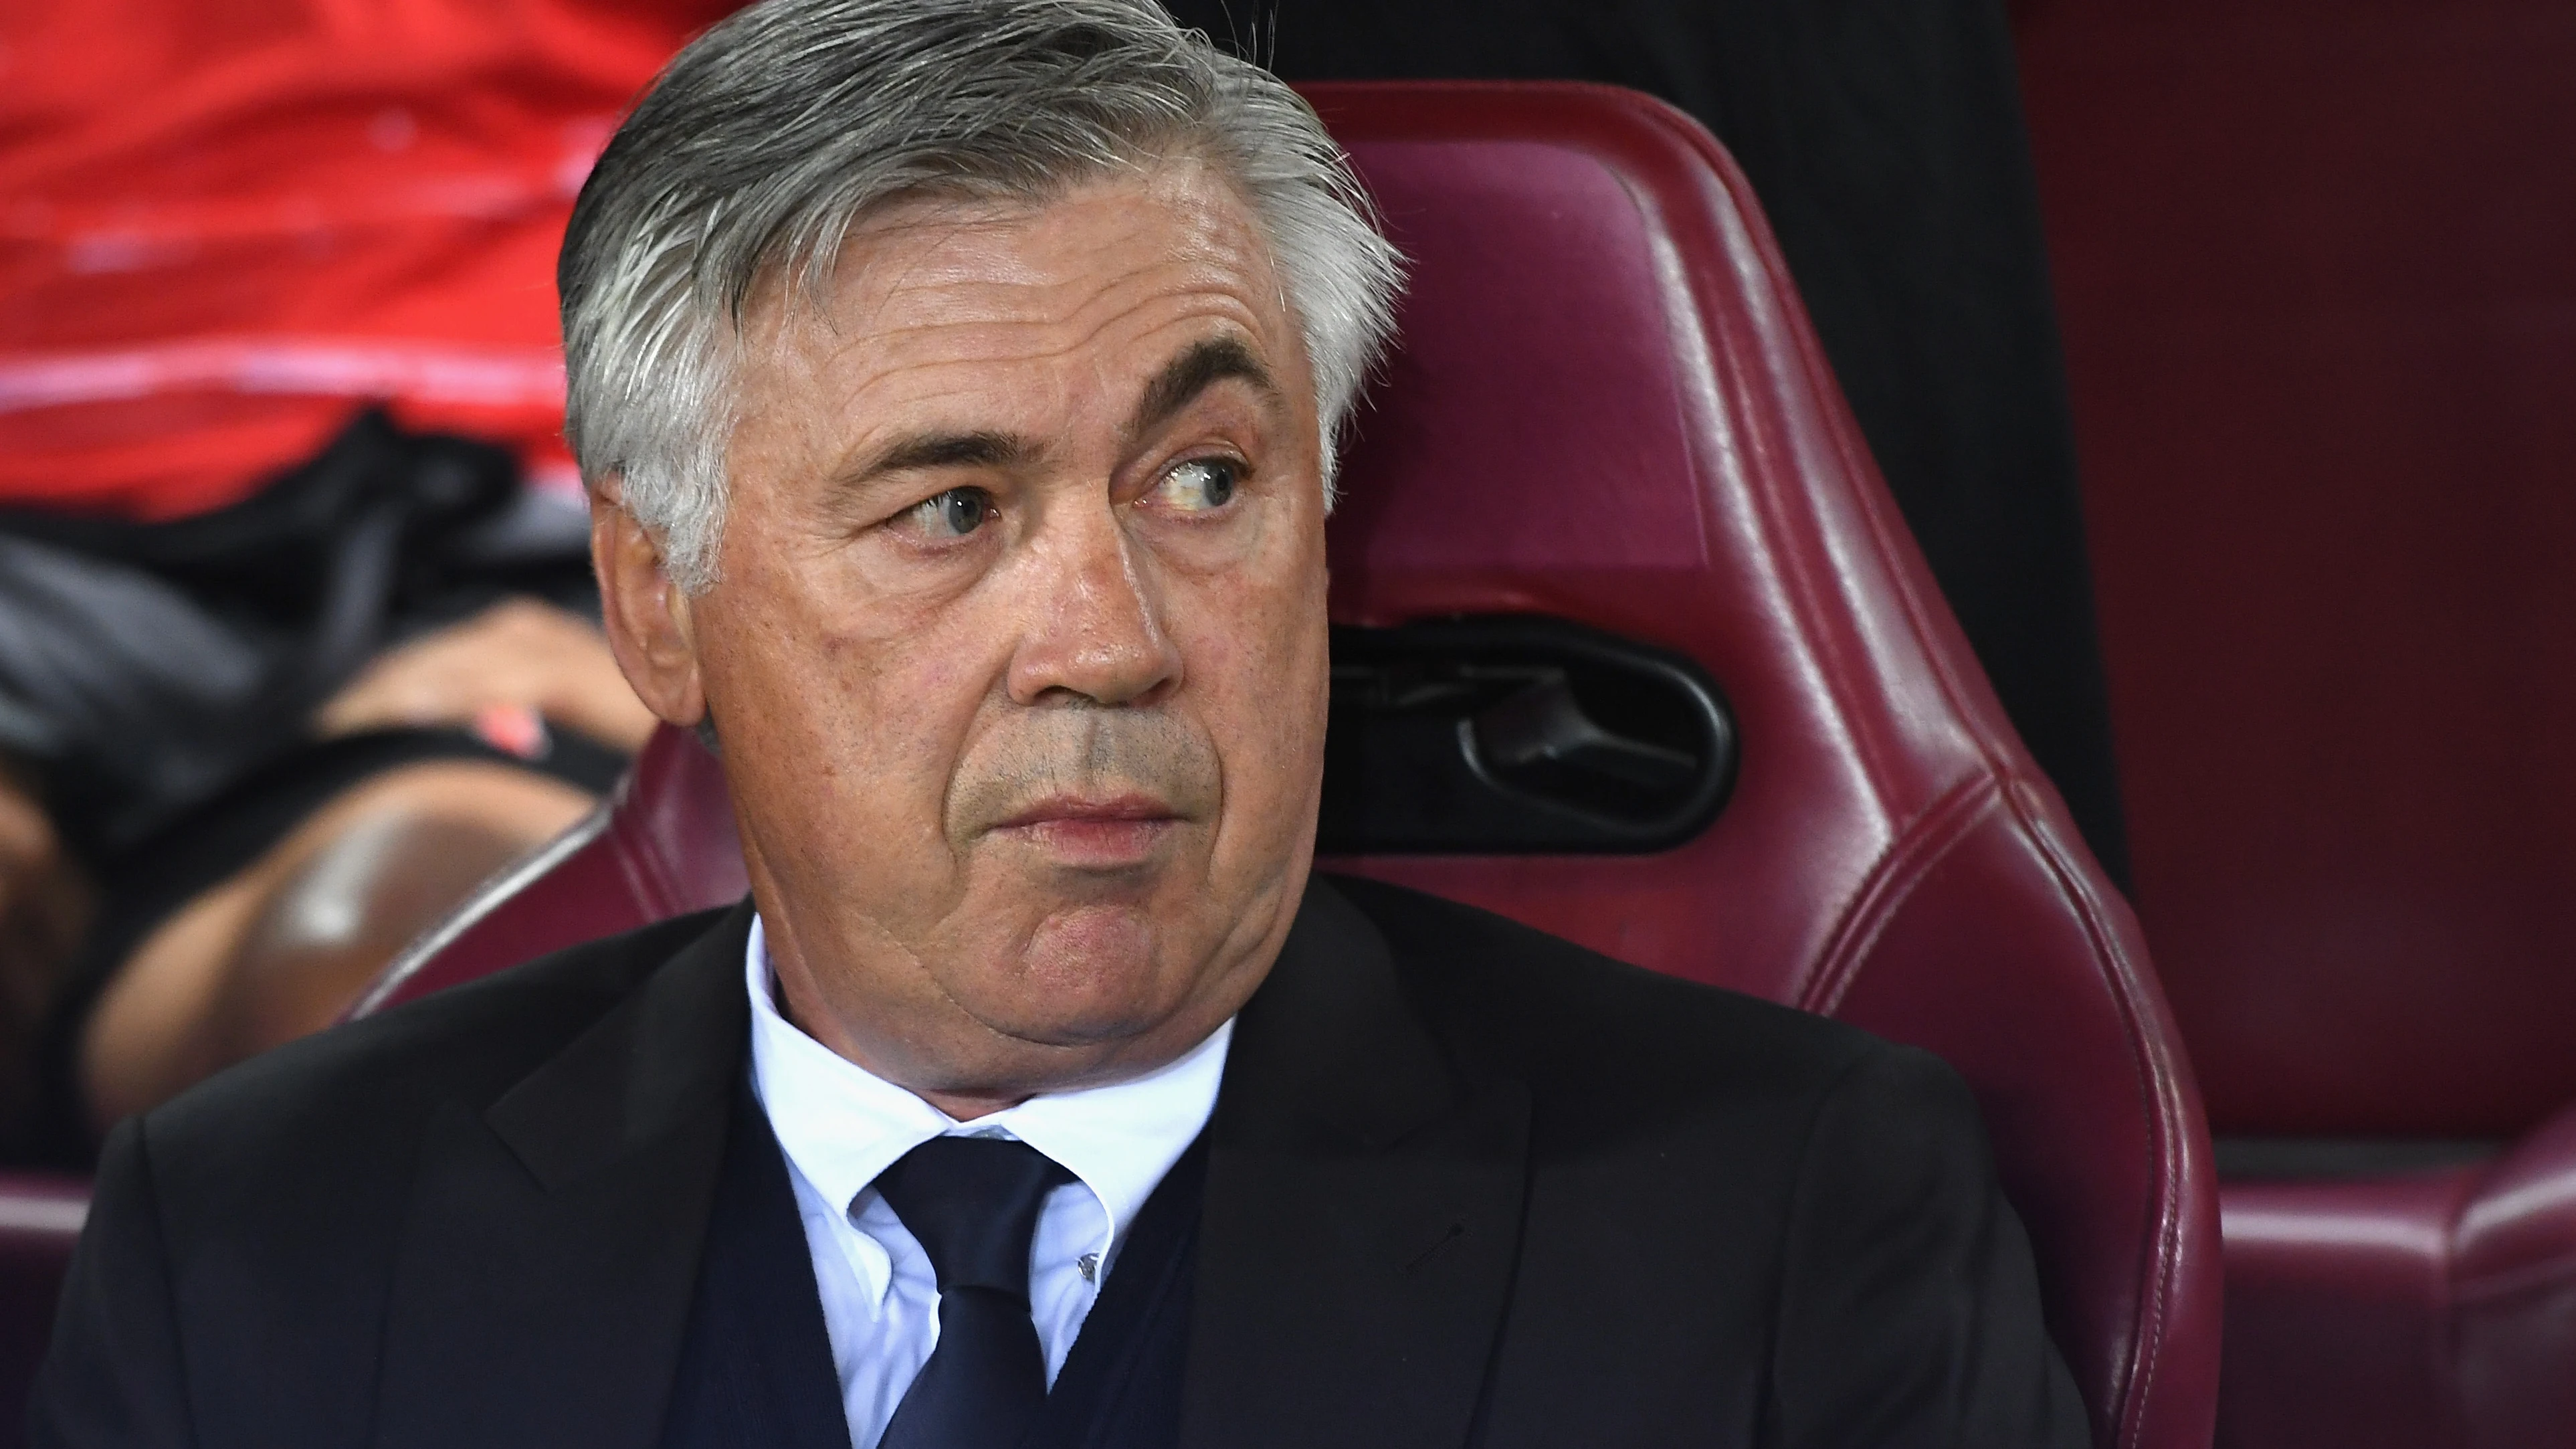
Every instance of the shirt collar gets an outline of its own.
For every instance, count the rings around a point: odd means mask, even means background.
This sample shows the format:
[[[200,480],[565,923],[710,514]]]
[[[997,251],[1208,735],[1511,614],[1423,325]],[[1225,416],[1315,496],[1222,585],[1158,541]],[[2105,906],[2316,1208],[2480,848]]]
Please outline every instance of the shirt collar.
[[[1231,1017],[1185,1055],[1154,1071],[1119,1083],[1033,1097],[1011,1108],[961,1124],[923,1099],[829,1050],[778,1011],[762,925],[755,915],[745,955],[755,1087],[785,1156],[823,1197],[849,1213],[878,1175],[918,1144],[945,1133],[1012,1135],[1049,1156],[1089,1188],[1104,1217],[1097,1249],[1105,1261],[1168,1170],[1202,1130],[1213,1108],[1231,1038]]]

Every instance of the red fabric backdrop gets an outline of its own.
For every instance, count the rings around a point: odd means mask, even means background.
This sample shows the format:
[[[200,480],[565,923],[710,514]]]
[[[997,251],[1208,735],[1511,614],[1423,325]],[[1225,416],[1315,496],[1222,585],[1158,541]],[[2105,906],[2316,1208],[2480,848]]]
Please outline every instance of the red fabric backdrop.
[[[516,442],[552,481],[564,481],[552,261],[574,191],[626,103],[689,34],[729,6],[714,0],[81,0],[0,7],[0,505],[41,504],[164,518],[222,504],[312,448],[362,399],[385,398],[413,425],[457,427]]]

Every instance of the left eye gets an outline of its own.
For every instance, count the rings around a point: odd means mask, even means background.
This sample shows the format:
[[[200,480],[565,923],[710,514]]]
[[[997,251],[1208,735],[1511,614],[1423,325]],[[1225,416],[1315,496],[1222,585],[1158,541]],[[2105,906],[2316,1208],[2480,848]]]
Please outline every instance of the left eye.
[[[1156,495],[1169,506],[1188,512],[1207,511],[1222,507],[1231,500],[1241,479],[1242,466],[1224,458],[1199,458],[1178,464],[1164,475],[1156,487]]]
[[[975,531],[994,515],[992,495],[984,489],[969,486],[949,489],[915,505],[900,516],[905,524],[926,538],[940,540],[959,538]]]

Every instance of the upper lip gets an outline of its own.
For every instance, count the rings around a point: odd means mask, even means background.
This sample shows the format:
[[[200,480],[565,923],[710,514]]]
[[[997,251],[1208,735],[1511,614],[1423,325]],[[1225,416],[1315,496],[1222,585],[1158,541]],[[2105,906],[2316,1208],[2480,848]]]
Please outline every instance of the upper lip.
[[[1057,821],[1148,821],[1176,818],[1176,813],[1163,801],[1140,792],[1108,796],[1055,795],[1033,802],[999,823],[996,828],[1026,827]]]

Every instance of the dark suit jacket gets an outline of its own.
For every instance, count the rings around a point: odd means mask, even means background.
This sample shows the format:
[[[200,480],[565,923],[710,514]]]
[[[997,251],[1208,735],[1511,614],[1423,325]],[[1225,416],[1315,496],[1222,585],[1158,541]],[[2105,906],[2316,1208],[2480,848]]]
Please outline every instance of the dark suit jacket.
[[[1192,1449],[1340,1446],[2072,1446],[2084,1443],[2083,1410],[2043,1330],[2029,1247],[1995,1181],[1971,1097],[1938,1061],[1829,1021],[1620,965],[1482,913],[1384,886],[1340,881],[1314,886],[1273,974],[1242,1013],[1212,1122],[1182,1411]],[[674,1370],[747,1038],[744,906],[587,945],[266,1055],[123,1127],[112,1136],[33,1412],[38,1444],[252,1446],[651,1446]]]

